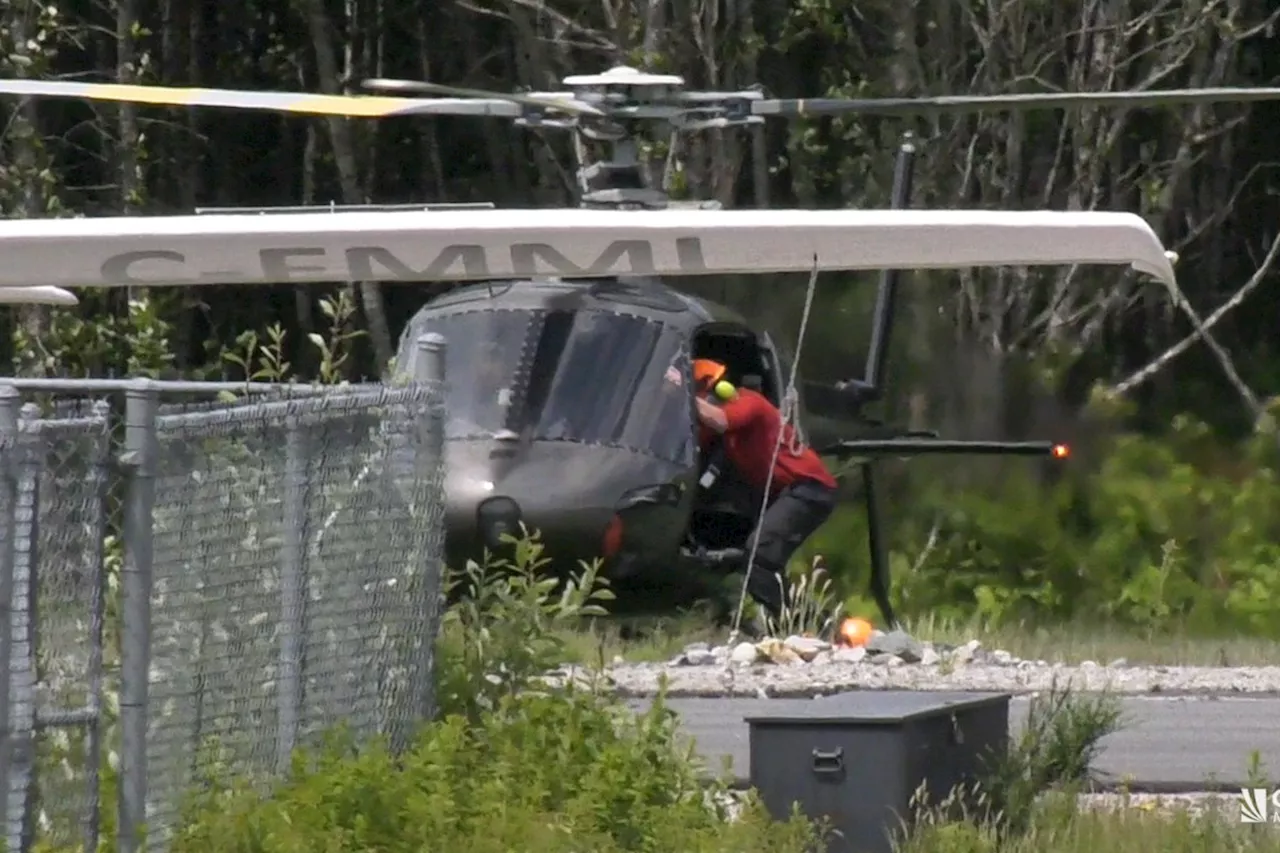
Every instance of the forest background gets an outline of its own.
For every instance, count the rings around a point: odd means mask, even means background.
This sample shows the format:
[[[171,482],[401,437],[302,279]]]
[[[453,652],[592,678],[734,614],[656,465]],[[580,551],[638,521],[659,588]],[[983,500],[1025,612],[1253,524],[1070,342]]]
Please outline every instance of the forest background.
[[[1101,617],[1149,632],[1176,626],[1206,633],[1280,634],[1280,335],[1274,334],[1280,303],[1280,102],[1134,109],[1095,109],[884,120],[861,117],[770,124],[762,133],[707,132],[686,149],[679,176],[682,192],[733,206],[885,207],[895,145],[910,130],[921,145],[915,205],[1140,212],[1179,256],[1180,292],[1171,293],[1127,273],[1094,269],[908,274],[892,359],[890,415],[955,437],[1052,438],[1074,446],[1070,463],[920,461],[886,466],[899,609],[1000,623]],[[984,0],[844,3],[827,0],[441,0],[75,0],[66,4],[10,0],[0,10],[0,75],[21,77],[343,93],[367,77],[409,77],[483,89],[556,88],[559,77],[626,63],[681,73],[691,88],[739,89],[759,82],[777,97],[1140,90],[1278,84],[1277,0]],[[490,201],[509,208],[571,204],[567,140],[477,118],[352,120],[32,101],[0,103],[0,207],[10,217],[189,212],[195,206]],[[242,377],[256,367],[244,354],[275,340],[292,376],[358,379],[379,374],[409,316],[434,293],[431,286],[358,283],[325,291],[298,286],[88,294],[76,310],[18,307],[3,313],[0,347],[17,376]],[[821,277],[801,367],[807,379],[833,380],[862,374],[875,276],[831,274]],[[688,290],[733,305],[794,346],[805,291],[803,276],[688,281]],[[848,506],[814,540],[855,609],[865,605],[865,526]],[[350,357],[333,356],[335,335]]]

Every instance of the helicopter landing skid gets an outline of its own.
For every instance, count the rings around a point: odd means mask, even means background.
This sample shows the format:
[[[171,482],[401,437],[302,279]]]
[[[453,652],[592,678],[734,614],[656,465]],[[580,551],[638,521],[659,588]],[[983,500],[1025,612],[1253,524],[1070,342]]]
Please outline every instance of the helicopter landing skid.
[[[680,549],[681,557],[693,561],[703,568],[718,573],[730,573],[743,567],[747,559],[747,553],[741,548],[710,549],[700,546],[693,548],[686,546]]]

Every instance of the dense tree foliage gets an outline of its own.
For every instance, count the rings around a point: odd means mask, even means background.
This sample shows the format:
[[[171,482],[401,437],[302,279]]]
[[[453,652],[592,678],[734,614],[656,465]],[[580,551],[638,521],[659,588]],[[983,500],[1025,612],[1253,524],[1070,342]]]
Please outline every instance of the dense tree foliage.
[[[680,165],[681,191],[738,206],[877,206],[886,204],[894,144],[909,130],[923,144],[916,205],[1129,210],[1141,213],[1180,256],[1181,292],[1167,293],[1127,273],[1089,269],[912,275],[895,346],[893,407],[902,418],[962,435],[1052,433],[1080,444],[1078,477],[1101,477],[1115,451],[1090,400],[1148,434],[1163,432],[1176,413],[1189,412],[1231,440],[1270,422],[1267,409],[1280,384],[1280,358],[1272,320],[1280,306],[1275,259],[1280,245],[1280,171],[1273,159],[1280,103],[1218,105],[777,123],[757,133],[708,131],[687,145]],[[400,0],[252,0],[243,3],[155,0],[67,3],[10,0],[0,11],[0,72],[8,76],[340,92],[371,76],[410,77],[492,89],[554,88],[559,77],[625,63],[676,71],[697,88],[741,88],[758,82],[776,96],[935,94],[1275,85],[1280,69],[1275,43],[1276,0],[1218,0],[1190,3],[1120,0],[827,3],[820,0],[601,0],[460,0],[433,4]],[[202,206],[489,200],[508,207],[571,204],[567,139],[477,118],[344,120],[44,101],[0,104],[0,205],[8,216],[179,212]],[[315,375],[325,357],[308,336],[327,323],[316,288],[211,287],[129,302],[119,293],[93,293],[80,309],[15,308],[2,339],[16,371],[27,374],[104,375],[142,369],[183,375],[239,374],[220,351],[274,326],[295,372]],[[847,377],[861,372],[873,277],[824,276],[802,368],[816,378]],[[361,335],[357,355],[341,366],[350,379],[379,373],[405,320],[432,292],[432,285],[346,287]],[[794,340],[802,301],[802,279],[782,276],[689,282],[689,289],[727,301]],[[940,534],[932,509],[902,545],[907,564]],[[1257,470],[1234,457],[1210,472],[1228,485]],[[1136,537],[1158,565],[1165,539],[1158,531]],[[950,486],[979,486],[969,469],[946,469]],[[1097,539],[1083,522],[1072,536]]]

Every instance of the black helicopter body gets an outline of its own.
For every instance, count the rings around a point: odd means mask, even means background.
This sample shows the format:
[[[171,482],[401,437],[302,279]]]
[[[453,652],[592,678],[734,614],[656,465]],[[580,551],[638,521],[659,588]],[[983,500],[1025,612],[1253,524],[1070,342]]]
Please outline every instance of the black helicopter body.
[[[680,292],[656,279],[630,279],[506,281],[464,286],[425,305],[408,323],[397,354],[396,371],[410,371],[418,337],[432,332],[445,338],[448,385],[446,441],[447,549],[450,564],[506,552],[503,534],[519,535],[522,525],[538,532],[548,557],[566,567],[603,556],[607,573],[623,600],[669,603],[700,591],[717,575],[692,556],[698,545],[714,550],[742,545],[760,508],[731,481],[713,495],[702,494],[697,486],[702,464],[697,443],[691,359],[710,356],[728,365],[730,382],[756,388],[778,405],[789,375],[789,362],[768,335],[725,306]]]

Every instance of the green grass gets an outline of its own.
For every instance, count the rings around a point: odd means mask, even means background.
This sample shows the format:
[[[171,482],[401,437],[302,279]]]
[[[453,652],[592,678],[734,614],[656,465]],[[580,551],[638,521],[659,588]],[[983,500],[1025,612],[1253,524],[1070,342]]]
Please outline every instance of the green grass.
[[[1184,803],[1148,808],[1149,800],[1122,801],[1115,806],[1082,808],[1075,797],[1054,794],[1044,799],[1026,833],[1000,841],[992,831],[970,823],[926,823],[899,849],[899,853],[1154,853],[1280,853],[1280,825],[1248,825],[1240,823],[1234,798],[1211,799],[1198,808],[1190,808]]]
[[[620,658],[628,662],[660,662],[669,660],[691,643],[705,642],[715,646],[726,642],[728,629],[716,628],[707,614],[701,611],[688,611],[669,616],[638,619],[595,619],[585,623],[580,630],[567,631],[562,635],[568,654],[567,663],[594,665],[602,661],[607,665]]]
[[[1019,658],[1052,662],[1075,663],[1090,660],[1104,665],[1122,657],[1132,664],[1212,666],[1256,666],[1273,665],[1280,660],[1280,641],[1243,637],[1199,637],[1177,630],[1157,635],[1144,635],[1105,625],[1073,624],[1049,627],[1013,627],[990,629],[977,622],[965,624],[945,622],[941,620],[920,620],[907,629],[920,639],[948,643],[959,643],[978,638],[987,649],[1005,649]]]
[[[1280,661],[1280,641],[1243,637],[1198,637],[1178,630],[1159,635],[1143,635],[1107,625],[1072,624],[1048,627],[989,627],[977,622],[961,623],[926,618],[906,625],[907,630],[919,639],[956,645],[977,638],[988,649],[1003,649],[1023,659],[1076,664],[1089,660],[1104,665],[1123,657],[1129,664],[1215,666],[1267,666]],[[691,611],[666,617],[643,620],[593,620],[565,637],[570,662],[582,664],[609,663],[618,658],[631,662],[656,662],[669,660],[691,642],[725,643],[729,631],[715,628],[705,612]]]

